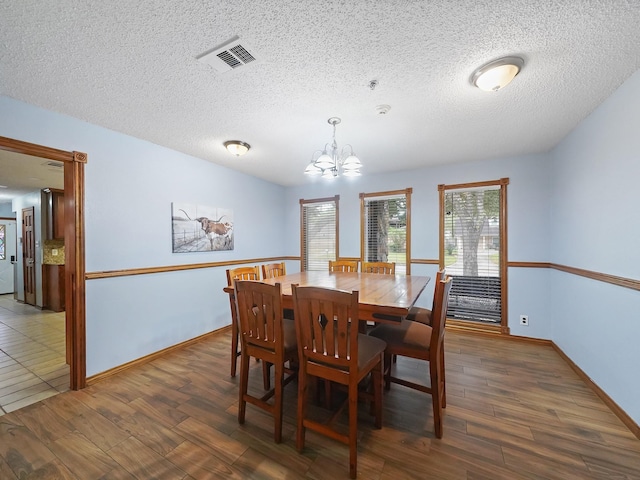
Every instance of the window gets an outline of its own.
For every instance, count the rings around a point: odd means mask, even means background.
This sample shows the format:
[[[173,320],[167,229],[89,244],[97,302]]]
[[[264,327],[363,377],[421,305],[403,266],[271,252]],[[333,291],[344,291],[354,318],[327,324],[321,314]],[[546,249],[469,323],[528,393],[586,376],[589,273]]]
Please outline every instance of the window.
[[[5,260],[6,258],[6,251],[5,247],[6,241],[6,225],[4,224],[0,224],[0,260]]]
[[[334,197],[310,200],[300,200],[301,212],[301,270],[327,270],[329,260],[336,260],[338,256],[338,209],[339,195]]]
[[[361,206],[361,261],[380,261],[396,263],[396,273],[410,274],[410,201],[412,189],[396,191],[360,194]]]
[[[506,190],[508,178],[495,181],[458,185],[439,185],[441,214],[440,225],[440,267],[446,267],[446,273],[453,276],[453,280],[448,309],[448,318],[488,325],[507,326],[503,307],[505,303],[503,295],[506,290]]]

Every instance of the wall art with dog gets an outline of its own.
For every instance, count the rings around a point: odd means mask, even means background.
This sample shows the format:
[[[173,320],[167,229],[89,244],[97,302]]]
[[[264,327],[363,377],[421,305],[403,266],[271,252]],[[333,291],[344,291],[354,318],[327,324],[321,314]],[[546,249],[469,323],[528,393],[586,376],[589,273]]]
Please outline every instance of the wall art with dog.
[[[233,250],[234,246],[233,223],[233,211],[229,209],[182,203],[172,203],[172,237],[173,253]]]

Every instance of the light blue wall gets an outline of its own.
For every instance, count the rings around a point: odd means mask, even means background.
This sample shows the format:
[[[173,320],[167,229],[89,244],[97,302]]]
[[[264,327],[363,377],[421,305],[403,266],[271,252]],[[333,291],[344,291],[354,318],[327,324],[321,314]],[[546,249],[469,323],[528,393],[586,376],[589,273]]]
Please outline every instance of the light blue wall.
[[[549,161],[547,155],[532,155],[521,157],[425,168],[409,171],[378,175],[370,174],[355,178],[343,178],[327,181],[320,178],[311,185],[287,189],[285,205],[287,221],[287,251],[300,254],[299,235],[299,199],[325,198],[339,194],[340,256],[360,257],[360,211],[359,194],[412,188],[411,209],[412,232],[411,257],[418,259],[438,259],[438,225],[439,207],[438,184],[456,184],[509,178],[508,193],[508,256],[510,261],[547,262],[549,257],[549,241],[548,237],[550,202]],[[547,339],[551,339],[552,325],[549,319],[549,304],[537,300],[548,297],[549,269],[511,268],[509,272],[509,324],[512,334]],[[411,274],[434,276],[438,266],[413,264]],[[433,289],[432,281],[417,303],[430,307]],[[517,321],[519,314],[529,314],[530,327],[521,327]]]
[[[15,218],[15,214],[13,211],[12,207],[12,203],[9,201],[10,202],[0,203],[0,217]]]
[[[284,188],[184,154],[4,97],[0,97],[0,135],[65,150],[83,151],[88,154],[85,177],[86,270],[90,272],[278,256],[287,253],[281,240],[284,223],[281,213],[284,200]],[[227,280],[224,269],[218,268],[87,281],[86,305],[87,343],[87,375],[93,375],[229,324],[230,318],[228,297],[221,291]],[[234,251],[184,254],[173,254],[171,239],[171,202],[192,203],[234,209],[235,247]]]
[[[552,153],[552,174],[553,182],[550,238],[553,248],[550,253],[550,262],[640,280],[640,251],[637,247],[640,236],[640,195],[638,186],[640,177],[640,71],[635,74],[576,128]],[[560,272],[551,275],[552,297],[551,319],[553,324],[552,338],[574,362],[640,425],[640,386],[638,370],[640,363],[640,292]]]

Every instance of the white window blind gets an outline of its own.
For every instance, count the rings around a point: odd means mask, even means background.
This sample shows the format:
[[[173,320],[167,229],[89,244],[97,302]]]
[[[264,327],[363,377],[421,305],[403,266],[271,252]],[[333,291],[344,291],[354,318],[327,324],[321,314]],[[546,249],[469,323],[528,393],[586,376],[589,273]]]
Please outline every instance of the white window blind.
[[[408,218],[408,202],[407,193],[399,194],[375,196],[363,196],[363,260],[370,262],[396,262],[396,273],[407,273]]]
[[[339,196],[330,199],[312,200],[301,200],[301,236],[302,270],[327,270],[329,260],[337,260],[337,242],[338,220],[337,213]]]
[[[500,200],[501,190],[499,185],[487,187],[446,191],[444,197],[444,249],[446,273],[453,276],[453,282],[449,300],[448,317],[458,319],[500,324],[501,320],[501,298],[500,219]]]

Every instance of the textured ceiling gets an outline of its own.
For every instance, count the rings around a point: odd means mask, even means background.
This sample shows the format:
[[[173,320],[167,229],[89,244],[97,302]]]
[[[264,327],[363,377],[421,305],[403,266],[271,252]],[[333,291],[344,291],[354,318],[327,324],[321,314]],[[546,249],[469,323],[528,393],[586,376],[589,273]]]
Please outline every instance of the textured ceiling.
[[[330,116],[342,117],[337,133],[338,145],[351,144],[364,164],[363,174],[439,164],[549,151],[640,66],[640,2],[633,0],[538,0],[498,1],[478,0],[400,1],[263,0],[207,1],[161,0],[143,1],[16,0],[0,3],[0,93],[285,185],[296,185],[310,180],[301,175],[313,152],[331,140]],[[504,55],[520,55],[526,62],[521,74],[502,91],[486,93],[470,85],[469,78],[476,67]],[[195,58],[237,34],[260,61],[222,74]],[[224,150],[223,142],[234,138],[252,145],[248,154],[238,159]],[[381,103],[392,106],[388,115],[377,115],[375,107]],[[375,78],[379,83],[374,91],[367,86]]]

